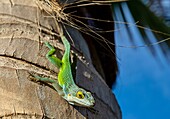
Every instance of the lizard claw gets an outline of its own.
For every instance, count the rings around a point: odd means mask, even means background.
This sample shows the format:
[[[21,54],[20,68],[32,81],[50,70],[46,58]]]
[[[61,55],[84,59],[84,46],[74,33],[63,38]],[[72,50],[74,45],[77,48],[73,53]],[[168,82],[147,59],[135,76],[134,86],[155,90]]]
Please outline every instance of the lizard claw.
[[[28,72],[29,74],[28,79],[32,81],[36,82],[40,81],[36,78],[37,76],[32,72]]]
[[[54,49],[54,48],[49,42],[45,41],[45,45],[50,49]]]

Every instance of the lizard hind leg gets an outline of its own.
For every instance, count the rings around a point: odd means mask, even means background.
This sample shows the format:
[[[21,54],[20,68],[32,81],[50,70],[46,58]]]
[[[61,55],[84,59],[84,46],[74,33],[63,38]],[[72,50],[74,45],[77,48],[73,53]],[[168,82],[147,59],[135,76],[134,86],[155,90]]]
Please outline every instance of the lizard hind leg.
[[[62,66],[62,61],[58,58],[55,56],[54,55],[56,51],[56,50],[52,45],[47,42],[45,42],[45,45],[51,50],[46,54],[46,58],[53,64],[59,68]]]

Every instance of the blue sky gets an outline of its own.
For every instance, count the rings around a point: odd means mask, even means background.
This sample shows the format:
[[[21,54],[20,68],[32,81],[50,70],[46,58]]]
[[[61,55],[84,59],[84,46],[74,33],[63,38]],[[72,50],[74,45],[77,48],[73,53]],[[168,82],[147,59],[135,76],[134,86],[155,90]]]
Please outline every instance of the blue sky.
[[[119,67],[120,69],[120,73],[117,79],[118,82],[116,87],[114,91],[121,108],[123,115],[123,119],[168,119],[168,117],[170,113],[170,80],[170,69],[168,65],[170,65],[170,64],[164,65],[158,63],[160,62],[156,60],[149,52],[147,48],[146,49],[142,48],[144,49],[120,49],[122,52],[120,58],[118,54],[118,57],[121,59]]]
[[[144,44],[141,39],[142,39],[139,32],[137,28],[131,25],[129,31],[133,34],[134,43],[130,42],[130,38],[123,24],[116,24],[115,29],[121,29],[116,31],[115,32],[116,45],[117,52],[117,56],[119,68],[119,74],[117,80],[117,85],[113,91],[115,94],[120,105],[122,111],[123,119],[170,119],[170,62],[170,58],[165,58],[158,45],[153,46],[156,48],[157,53],[156,57],[152,55],[148,47],[139,48],[135,48],[119,47],[120,46],[130,46],[135,45],[139,46]],[[127,6],[126,3],[121,5],[126,13],[126,20],[130,23],[135,23],[132,18]],[[116,21],[122,21],[122,17],[118,7],[115,7],[116,11],[115,16]],[[154,36],[151,32],[147,31],[146,32],[153,43],[157,41]]]

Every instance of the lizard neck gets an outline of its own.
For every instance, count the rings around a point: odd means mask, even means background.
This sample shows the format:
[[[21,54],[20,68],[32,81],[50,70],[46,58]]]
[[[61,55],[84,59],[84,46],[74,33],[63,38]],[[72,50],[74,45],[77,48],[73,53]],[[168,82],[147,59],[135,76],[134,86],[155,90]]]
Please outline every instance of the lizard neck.
[[[64,91],[66,95],[73,92],[77,92],[79,88],[78,87],[73,81],[73,83],[67,82],[65,82],[65,84],[63,86]]]
[[[75,92],[76,92],[80,89],[79,88],[76,84],[71,84],[73,85],[70,85],[67,87],[68,93]]]

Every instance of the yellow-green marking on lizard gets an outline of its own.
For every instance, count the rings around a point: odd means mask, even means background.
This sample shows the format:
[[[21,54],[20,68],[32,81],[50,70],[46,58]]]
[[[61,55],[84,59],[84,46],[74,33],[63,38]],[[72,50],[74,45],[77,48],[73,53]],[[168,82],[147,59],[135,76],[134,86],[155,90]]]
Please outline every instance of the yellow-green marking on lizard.
[[[64,56],[63,54],[62,60],[54,56],[55,51],[56,51],[54,47],[47,42],[45,42],[46,46],[51,50],[46,54],[47,59],[53,64],[61,70],[59,70],[58,79],[58,83],[56,80],[47,78],[44,78],[37,76],[34,75],[34,77],[40,81],[45,82],[53,84],[52,85],[59,94],[60,95],[71,104],[74,105],[85,107],[90,107],[94,106],[95,101],[91,93],[89,92],[88,92],[82,88],[79,88],[75,83],[72,76],[71,68],[69,59],[70,55],[70,44],[64,35],[63,36],[62,34],[61,39],[64,45],[65,49]]]

